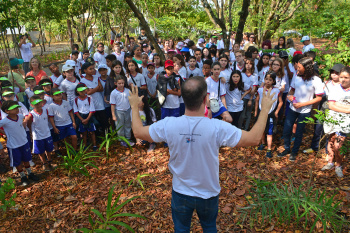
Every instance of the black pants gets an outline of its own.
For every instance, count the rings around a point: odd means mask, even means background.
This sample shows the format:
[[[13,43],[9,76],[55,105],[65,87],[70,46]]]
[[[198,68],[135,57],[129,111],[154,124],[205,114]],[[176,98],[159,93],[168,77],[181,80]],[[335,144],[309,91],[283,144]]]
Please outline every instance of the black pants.
[[[230,114],[232,118],[232,122],[231,124],[237,127],[238,127],[238,123],[240,116],[243,111],[244,110],[237,112],[229,112],[229,114]]]
[[[98,110],[100,111],[96,111],[94,114],[95,117],[98,122],[98,125],[96,125],[97,131],[100,137],[101,136],[102,136],[105,131],[109,126],[108,120],[106,114],[104,110]],[[101,134],[102,132],[102,135]]]

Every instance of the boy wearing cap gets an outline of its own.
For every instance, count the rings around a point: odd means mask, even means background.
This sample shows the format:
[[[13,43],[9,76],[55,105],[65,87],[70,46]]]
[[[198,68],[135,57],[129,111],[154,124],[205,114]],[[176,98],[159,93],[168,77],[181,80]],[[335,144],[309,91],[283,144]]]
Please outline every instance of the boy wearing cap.
[[[304,45],[302,51],[303,54],[315,48],[313,44],[310,41],[310,37],[308,36],[303,36],[300,42],[302,42]]]
[[[39,82],[39,86],[41,87],[44,92],[44,99],[45,99],[47,104],[51,104],[53,101],[52,97],[51,96],[52,82],[48,79],[44,79]]]
[[[38,154],[42,163],[42,167],[44,171],[49,171],[53,169],[52,164],[51,158],[51,154],[54,148],[53,144],[53,140],[51,136],[50,130],[48,127],[48,121],[49,117],[47,108],[43,109],[44,101],[37,95],[33,95],[30,99],[33,110],[29,113],[28,120],[28,127],[31,128],[33,140],[33,153]]]
[[[179,117],[180,115],[180,107],[179,96],[181,96],[181,92],[180,88],[179,81],[176,80],[174,73],[174,65],[173,61],[169,60],[165,60],[165,74],[163,74],[159,75],[158,79],[157,88],[161,94],[165,97],[165,99],[162,104],[161,111],[161,119],[165,119],[163,118],[170,116]]]
[[[27,88],[25,90],[25,94],[27,95],[28,99],[28,103],[25,103],[29,109],[30,104],[30,100],[29,100],[34,94],[34,90],[32,89],[36,86],[36,82],[35,77],[31,76],[27,76],[25,79],[25,81]]]
[[[7,145],[8,151],[10,158],[10,165],[16,168],[18,173],[20,174],[22,185],[25,186],[29,184],[29,179],[34,181],[38,181],[39,179],[31,170],[29,162],[32,158],[30,148],[25,129],[26,123],[23,115],[19,114],[19,109],[21,106],[15,101],[10,100],[4,102],[1,108],[3,112],[4,112],[8,115],[2,118],[0,122],[0,127],[3,127],[4,133],[7,137]],[[23,165],[27,173],[27,176],[24,171]]]
[[[77,149],[77,138],[75,128],[76,128],[75,119],[73,113],[73,109],[71,105],[67,101],[63,100],[62,91],[56,88],[52,89],[53,102],[48,106],[49,120],[53,128],[54,132],[58,136],[57,140],[59,141],[68,137],[71,137],[72,145],[75,150]]]

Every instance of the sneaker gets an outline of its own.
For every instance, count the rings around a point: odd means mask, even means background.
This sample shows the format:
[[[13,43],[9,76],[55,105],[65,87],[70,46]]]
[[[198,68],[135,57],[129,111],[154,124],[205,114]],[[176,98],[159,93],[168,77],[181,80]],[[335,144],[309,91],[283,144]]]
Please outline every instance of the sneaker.
[[[47,163],[42,165],[42,169],[45,171],[50,171],[50,169]]]
[[[272,158],[273,156],[272,155],[272,151],[270,150],[268,150],[266,154],[267,159],[268,158]]]
[[[155,143],[151,143],[148,150],[147,149],[147,153],[149,153],[153,151],[155,149],[156,145]]]
[[[97,151],[98,149],[98,147],[97,146],[93,146],[92,150],[93,148],[93,151]]]
[[[28,176],[29,179],[33,181],[39,181],[40,180],[38,176],[37,177],[34,173],[30,173]]]
[[[284,151],[278,154],[277,156],[280,157],[284,157],[289,154],[290,154],[290,150],[284,150]]]
[[[135,143],[133,141],[129,140],[128,141],[131,147],[135,145]]]
[[[35,165],[35,163],[31,160],[29,161],[30,167],[34,167]]]
[[[335,171],[336,175],[340,178],[344,177],[343,176],[342,168],[339,166],[338,165],[335,169]]]
[[[321,171],[330,170],[333,168],[334,168],[334,164],[332,163],[327,163],[326,165],[322,167]]]
[[[28,176],[23,176],[25,177],[21,177],[21,184],[22,186],[26,186],[30,183],[27,177]]]
[[[314,153],[315,151],[311,148],[307,148],[309,149],[303,150],[303,153],[308,154]]]
[[[260,146],[256,149],[258,150],[262,150],[266,147],[264,146],[266,145],[263,144],[259,145]]]
[[[297,156],[297,154],[292,152],[289,157],[289,161],[295,161]]]
[[[122,141],[121,144],[123,147],[128,147],[128,144],[126,142]]]
[[[16,167],[13,167],[13,173],[16,173],[17,171]]]

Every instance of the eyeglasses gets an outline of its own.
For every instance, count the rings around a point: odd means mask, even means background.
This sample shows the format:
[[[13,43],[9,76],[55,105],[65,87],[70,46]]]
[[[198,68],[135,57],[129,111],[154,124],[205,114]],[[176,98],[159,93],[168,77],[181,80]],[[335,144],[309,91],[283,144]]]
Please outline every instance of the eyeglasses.
[[[255,39],[255,37],[251,37],[249,38]]]
[[[278,66],[279,68],[280,64],[277,64],[275,63],[271,65],[276,66]]]

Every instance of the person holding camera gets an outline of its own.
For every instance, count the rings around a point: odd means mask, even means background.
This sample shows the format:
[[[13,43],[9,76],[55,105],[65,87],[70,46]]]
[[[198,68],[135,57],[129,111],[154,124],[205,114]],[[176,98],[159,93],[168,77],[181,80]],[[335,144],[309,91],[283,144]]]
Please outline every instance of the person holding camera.
[[[26,35],[21,35],[19,39],[20,39],[19,47],[21,52],[21,54],[23,61],[23,68],[25,75],[30,71],[29,65],[30,61],[33,56],[33,54],[31,48],[36,46],[34,42],[28,33],[24,34]],[[27,43],[27,38],[30,41],[28,42]]]

